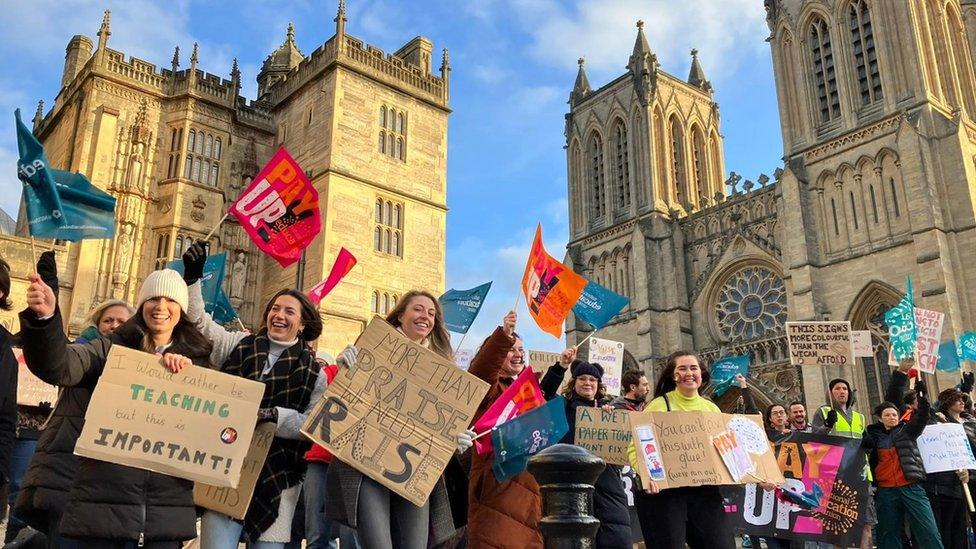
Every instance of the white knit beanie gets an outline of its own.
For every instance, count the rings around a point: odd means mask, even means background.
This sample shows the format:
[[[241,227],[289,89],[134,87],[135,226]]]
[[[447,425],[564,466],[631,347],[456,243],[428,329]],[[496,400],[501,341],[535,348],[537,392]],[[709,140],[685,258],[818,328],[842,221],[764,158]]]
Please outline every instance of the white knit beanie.
[[[179,304],[183,312],[188,311],[188,289],[180,273],[171,269],[164,269],[151,272],[146,278],[140,288],[137,301],[140,309],[147,300],[157,297],[165,297]]]

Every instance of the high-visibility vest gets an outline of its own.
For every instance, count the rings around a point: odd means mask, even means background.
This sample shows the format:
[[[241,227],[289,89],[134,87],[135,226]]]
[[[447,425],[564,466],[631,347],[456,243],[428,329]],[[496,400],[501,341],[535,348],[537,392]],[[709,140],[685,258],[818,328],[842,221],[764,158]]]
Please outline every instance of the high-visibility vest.
[[[852,411],[851,416],[851,422],[848,421],[844,414],[838,412],[837,417],[837,421],[831,429],[830,434],[835,434],[852,438],[862,438],[864,431],[864,415],[856,411]],[[869,483],[873,480],[873,475],[869,464],[866,459],[865,470],[865,476]],[[824,420],[832,408],[829,406],[822,406],[819,410]]]

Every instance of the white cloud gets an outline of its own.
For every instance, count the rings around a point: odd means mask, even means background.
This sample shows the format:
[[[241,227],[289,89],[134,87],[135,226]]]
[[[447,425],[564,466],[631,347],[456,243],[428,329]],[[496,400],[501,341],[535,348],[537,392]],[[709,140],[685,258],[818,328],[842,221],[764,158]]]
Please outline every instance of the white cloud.
[[[468,69],[474,78],[485,84],[491,85],[495,85],[504,81],[508,75],[508,71],[492,63],[476,64]]]
[[[529,53],[540,62],[558,67],[571,67],[578,56],[585,56],[591,83],[596,86],[623,73],[637,36],[635,24],[638,19],[645,21],[645,35],[665,70],[681,77],[687,76],[690,48],[698,48],[707,77],[717,80],[730,76],[740,64],[752,56],[765,54],[766,46],[762,38],[768,33],[762,3],[755,0],[697,0],[693,2],[676,2],[672,0],[619,0],[612,2],[597,0],[577,0],[570,5],[546,0],[512,0],[524,26],[530,34]]]

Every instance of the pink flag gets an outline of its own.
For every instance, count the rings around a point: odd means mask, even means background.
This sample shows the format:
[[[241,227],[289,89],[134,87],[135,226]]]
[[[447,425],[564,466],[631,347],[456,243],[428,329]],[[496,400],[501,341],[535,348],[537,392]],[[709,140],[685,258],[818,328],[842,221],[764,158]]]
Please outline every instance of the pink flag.
[[[343,277],[347,275],[356,264],[357,260],[345,247],[341,248],[333,266],[327,278],[315,286],[308,292],[308,296],[316,305],[340,282]]]
[[[508,421],[545,403],[545,399],[532,368],[526,367],[518,377],[498,398],[473,425],[473,430],[478,433],[490,430]],[[476,451],[480,454],[486,454],[492,451],[491,436],[485,436],[475,440]]]
[[[317,192],[298,164],[282,145],[251,184],[230,207],[230,213],[234,214],[257,246],[285,267],[299,260],[302,252],[314,239],[321,229],[321,222]]]

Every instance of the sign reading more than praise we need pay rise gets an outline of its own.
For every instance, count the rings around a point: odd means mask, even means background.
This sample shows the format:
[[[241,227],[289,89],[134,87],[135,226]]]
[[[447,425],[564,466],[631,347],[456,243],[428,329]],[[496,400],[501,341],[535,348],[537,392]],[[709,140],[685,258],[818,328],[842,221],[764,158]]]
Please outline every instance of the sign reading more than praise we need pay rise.
[[[357,363],[353,368],[343,368],[329,386],[323,399],[315,406],[302,428],[302,432],[330,451],[338,458],[418,506],[424,504],[455,450],[457,434],[466,429],[488,389],[485,382],[457,367],[452,361],[408,340],[377,315],[355,343],[358,350]]]
[[[158,356],[115,345],[111,348],[87,410],[84,427],[74,449],[77,455],[148,470],[223,487],[236,487],[257,420],[257,411],[265,389],[262,383],[196,366],[184,367],[180,373],[172,373],[163,366]]]

